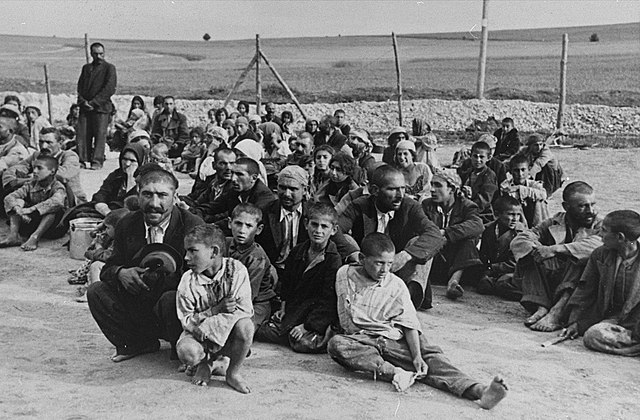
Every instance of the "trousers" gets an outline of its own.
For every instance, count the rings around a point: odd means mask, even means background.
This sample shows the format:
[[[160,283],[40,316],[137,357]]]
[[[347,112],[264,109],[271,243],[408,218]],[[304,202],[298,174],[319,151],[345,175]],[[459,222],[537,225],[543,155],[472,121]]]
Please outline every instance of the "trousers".
[[[90,162],[102,166],[104,162],[106,138],[107,138],[107,131],[110,119],[110,115],[105,113],[89,112],[87,113],[81,112],[78,122],[77,131],[77,150],[81,162]]]

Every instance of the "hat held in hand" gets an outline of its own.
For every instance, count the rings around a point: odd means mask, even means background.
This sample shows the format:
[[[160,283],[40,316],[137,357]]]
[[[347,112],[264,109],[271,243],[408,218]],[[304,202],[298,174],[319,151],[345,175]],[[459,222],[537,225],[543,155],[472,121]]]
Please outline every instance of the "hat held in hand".
[[[148,268],[147,273],[168,274],[173,274],[181,270],[183,258],[178,251],[169,245],[162,243],[153,243],[145,246],[141,251],[141,261],[139,265],[142,268]]]

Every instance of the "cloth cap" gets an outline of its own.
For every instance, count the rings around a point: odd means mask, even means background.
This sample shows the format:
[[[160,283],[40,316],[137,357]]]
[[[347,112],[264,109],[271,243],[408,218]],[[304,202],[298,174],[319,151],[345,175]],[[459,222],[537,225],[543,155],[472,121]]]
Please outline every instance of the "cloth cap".
[[[278,181],[285,179],[290,179],[298,183],[302,186],[309,186],[309,175],[307,171],[301,167],[296,165],[286,166],[286,167],[282,169],[278,175]]]
[[[0,110],[3,114],[7,115],[12,114],[13,118],[18,118],[20,114],[19,108],[16,105],[12,104],[5,104],[1,106],[0,105]]]
[[[541,134],[535,133],[529,136],[527,140],[527,145],[531,145],[532,144],[541,142],[545,143],[546,139]]]
[[[235,123],[238,124],[243,123],[247,125],[249,124],[249,122],[246,117],[245,117],[239,116],[241,117],[236,118]]]
[[[251,115],[249,118],[249,122],[255,122],[259,124],[263,123],[262,122],[262,120],[260,116],[258,115]]]
[[[352,130],[348,133],[350,137],[355,137],[367,144],[372,145],[371,141],[366,133],[367,132],[361,131]]]
[[[160,272],[170,274],[178,272],[182,267],[182,257],[176,249],[167,244],[161,243],[153,243],[145,246],[141,251],[140,257],[141,259],[139,266],[142,268],[147,268],[151,271]]]
[[[228,141],[228,133],[225,129],[221,127],[216,126],[209,129],[206,134],[208,136],[214,137],[226,142]]]
[[[401,140],[396,146],[396,150],[402,150],[400,149],[413,151],[415,154],[416,150],[415,143],[409,140]]]
[[[481,135],[478,140],[486,143],[490,146],[489,147],[493,149],[496,148],[497,143],[497,139],[494,135],[486,133],[486,134]]]
[[[129,135],[128,139],[131,140],[132,140],[139,137],[145,138],[150,140],[150,136],[147,131],[143,130],[133,130]]]
[[[447,182],[448,184],[458,188],[461,186],[462,182],[460,177],[455,169],[445,168],[441,169],[437,169],[433,175],[433,178],[439,178]]]

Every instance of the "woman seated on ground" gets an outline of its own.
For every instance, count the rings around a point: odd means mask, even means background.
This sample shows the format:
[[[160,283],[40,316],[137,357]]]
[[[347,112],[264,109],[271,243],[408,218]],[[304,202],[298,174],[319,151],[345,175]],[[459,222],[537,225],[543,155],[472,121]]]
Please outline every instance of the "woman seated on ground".
[[[359,186],[353,179],[353,175],[357,165],[355,160],[343,152],[337,152],[331,159],[329,165],[329,181],[324,189],[317,195],[317,200],[334,206],[338,204],[343,197],[350,191],[357,189]]]
[[[422,202],[422,207],[426,215],[439,229],[446,241],[445,245],[434,258],[429,276],[429,284],[425,299],[430,307],[431,301],[430,283],[446,279],[447,289],[446,296],[451,299],[455,299],[463,295],[462,283],[477,279],[481,273],[482,265],[476,245],[484,229],[483,223],[480,217],[478,206],[460,193],[461,179],[454,169],[444,169],[435,172],[431,183],[431,196]]]
[[[146,110],[144,100],[139,96],[134,96],[132,99],[130,108],[126,120],[118,120],[114,122],[115,130],[109,145],[112,150],[120,151],[125,145],[130,135],[134,132],[141,130],[149,131],[151,126],[151,118]]]
[[[412,141],[404,140],[398,143],[395,148],[395,166],[402,171],[406,182],[406,195],[419,201],[425,196],[429,196],[431,187],[430,186],[432,175],[431,171],[426,163],[419,162],[415,162],[416,156],[416,150],[415,145]]]
[[[249,112],[249,103],[245,101],[239,101],[236,108],[239,115],[243,117],[248,118]]]
[[[79,120],[80,106],[75,103],[70,106],[70,108],[69,113],[66,118],[67,124],[68,125],[74,128],[74,130],[77,130],[78,120]]]
[[[42,114],[39,108],[35,106],[31,105],[26,107],[25,107],[23,112],[25,116],[26,123],[30,133],[30,147],[39,150],[39,141],[40,131],[44,128],[52,126]]]
[[[395,149],[397,144],[401,141],[410,139],[404,127],[399,126],[391,130],[390,134],[387,139],[388,147],[384,149],[383,154],[382,161],[388,164],[393,165],[395,156]]]

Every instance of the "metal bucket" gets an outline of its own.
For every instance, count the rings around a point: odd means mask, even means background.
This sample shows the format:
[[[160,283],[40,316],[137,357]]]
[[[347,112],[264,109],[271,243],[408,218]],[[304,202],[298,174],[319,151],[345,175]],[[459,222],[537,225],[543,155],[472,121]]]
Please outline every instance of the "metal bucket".
[[[78,218],[70,221],[70,245],[69,249],[71,258],[79,260],[85,260],[84,254],[93,240],[91,234],[102,221],[101,219],[95,218]]]

